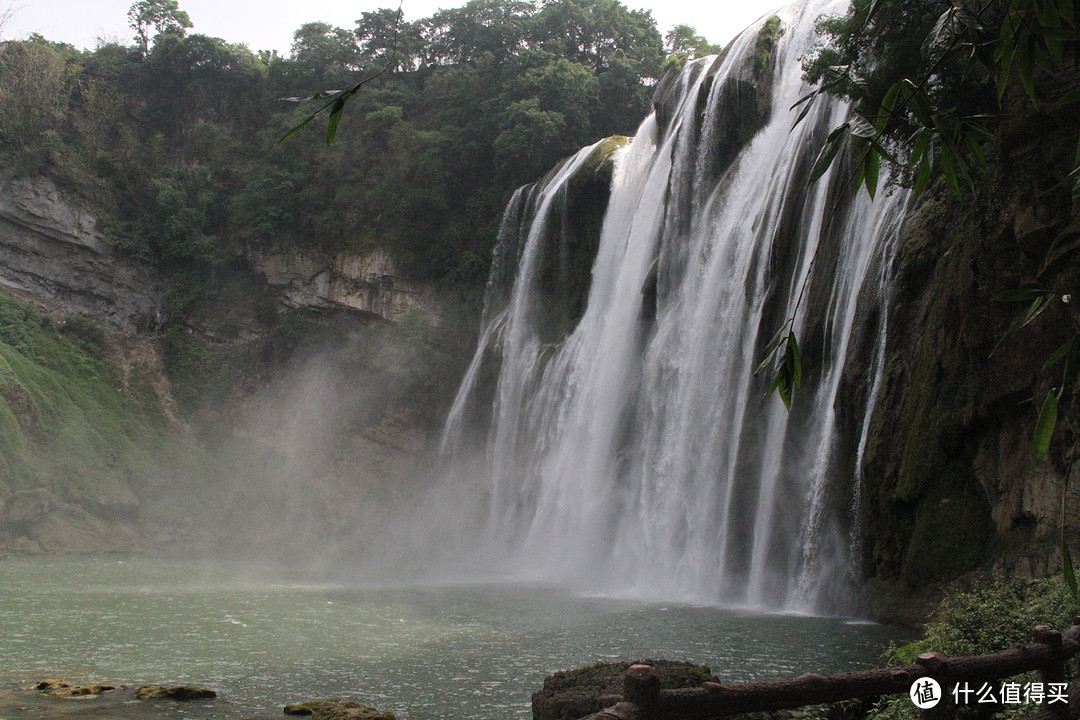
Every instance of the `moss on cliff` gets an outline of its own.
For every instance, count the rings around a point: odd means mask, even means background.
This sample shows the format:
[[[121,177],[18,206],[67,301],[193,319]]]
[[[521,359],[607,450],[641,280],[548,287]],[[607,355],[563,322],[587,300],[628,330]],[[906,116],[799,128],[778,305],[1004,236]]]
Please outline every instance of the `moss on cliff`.
[[[49,315],[9,295],[0,293],[0,502],[0,545],[27,534],[41,545],[58,549],[114,549],[107,522],[130,524],[140,521],[142,500],[158,496],[174,507],[187,495],[197,507],[193,483],[163,484],[161,477],[198,464],[199,452],[183,446],[178,432],[171,428],[151,382],[151,373],[127,363],[117,363],[109,354],[113,349],[105,329],[83,318]],[[71,530],[70,539],[85,538],[86,546],[64,542],[65,527]]]
[[[764,75],[776,45],[777,39],[780,33],[781,21],[779,17],[774,15],[768,18],[759,30],[756,41],[754,57],[754,72],[759,78]]]

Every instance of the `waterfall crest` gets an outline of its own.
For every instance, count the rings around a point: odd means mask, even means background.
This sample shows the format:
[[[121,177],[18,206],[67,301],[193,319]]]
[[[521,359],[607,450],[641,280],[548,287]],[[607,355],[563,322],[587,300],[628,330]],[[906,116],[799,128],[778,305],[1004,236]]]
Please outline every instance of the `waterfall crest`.
[[[799,58],[811,47],[816,16],[846,9],[846,1],[793,5],[779,12],[782,33],[764,72],[753,65],[760,23],[741,34],[721,57],[693,61],[662,93],[657,112],[645,120],[629,147],[618,152],[585,306],[570,328],[544,320],[551,300],[541,276],[566,243],[567,187],[597,149],[585,148],[537,185],[517,191],[503,219],[477,350],[446,424],[442,444],[446,475],[440,492],[469,506],[452,541],[460,559],[515,578],[563,583],[592,592],[807,612],[842,610],[850,587],[861,439],[880,375],[891,253],[906,212],[908,194],[897,190],[872,202],[854,189],[842,163],[808,189],[807,176],[826,134],[846,118],[848,106],[820,101],[797,127],[791,107],[804,92]],[[777,398],[763,399],[767,379],[754,375],[770,337],[794,314],[808,375],[788,413]],[[759,108],[750,131],[736,122],[748,106]]]

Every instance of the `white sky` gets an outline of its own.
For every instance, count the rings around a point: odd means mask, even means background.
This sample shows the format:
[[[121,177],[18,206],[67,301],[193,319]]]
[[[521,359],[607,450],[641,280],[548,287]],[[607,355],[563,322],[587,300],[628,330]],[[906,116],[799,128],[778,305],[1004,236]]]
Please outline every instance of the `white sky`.
[[[362,11],[397,6],[397,0],[180,0],[180,8],[188,13],[194,25],[193,32],[222,38],[231,43],[246,43],[252,50],[275,49],[288,56],[293,32],[306,22],[322,21],[351,30]],[[81,48],[94,48],[100,39],[130,43],[133,37],[125,16],[133,0],[0,0],[0,19],[6,11],[14,11],[0,30],[0,40],[18,39],[36,31],[50,40],[66,42]],[[622,0],[631,9],[651,9],[662,34],[678,23],[692,25],[711,42],[725,44],[741,30],[762,15],[785,4],[785,0]],[[413,20],[429,16],[441,8],[463,6],[467,0],[402,0],[406,19]]]

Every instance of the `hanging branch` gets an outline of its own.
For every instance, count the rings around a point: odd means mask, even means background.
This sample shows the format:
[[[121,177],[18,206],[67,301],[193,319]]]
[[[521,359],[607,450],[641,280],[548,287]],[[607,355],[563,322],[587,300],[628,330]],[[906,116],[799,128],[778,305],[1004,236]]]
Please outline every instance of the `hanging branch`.
[[[402,3],[399,3],[395,22],[393,44],[390,55],[385,66],[374,74],[363,79],[349,89],[338,91],[317,93],[302,100],[327,100],[324,104],[300,123],[291,129],[277,141],[278,145],[292,137],[328,109],[330,110],[327,123],[326,144],[327,149],[332,145],[346,104],[363,86],[390,71],[395,64],[399,43],[401,21],[403,17]]]

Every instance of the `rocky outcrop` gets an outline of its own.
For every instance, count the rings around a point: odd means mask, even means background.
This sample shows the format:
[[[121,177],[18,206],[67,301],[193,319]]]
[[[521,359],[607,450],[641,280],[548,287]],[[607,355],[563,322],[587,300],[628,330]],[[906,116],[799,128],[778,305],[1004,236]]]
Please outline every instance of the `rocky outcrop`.
[[[1067,536],[1080,540],[1075,524],[1080,498],[1065,491],[1068,471],[1076,451],[1062,418],[1050,452],[1041,464],[1032,459],[1032,438],[1042,398],[1061,381],[1062,365],[1046,369],[1043,364],[1080,326],[1073,304],[1058,300],[1007,344],[996,345],[1026,306],[993,300],[999,293],[1037,285],[1065,296],[1080,282],[1080,270],[1073,261],[1042,266],[1048,246],[1070,222],[1072,211],[1068,188],[1057,183],[1070,169],[1076,140],[1080,125],[1075,115],[1049,108],[1046,112],[1019,111],[1006,127],[991,175],[974,196],[958,202],[943,186],[924,203],[901,246],[889,323],[885,372],[867,444],[864,468],[864,568],[881,599],[905,589],[924,588],[949,581],[966,572],[994,567],[1028,576],[1060,572],[1060,519],[1068,519]],[[1075,230],[1060,237],[1063,247],[1077,239]]]
[[[185,686],[142,685],[134,692],[137,700],[170,700],[183,701],[212,699],[217,697],[217,692],[211,689],[194,686]]]
[[[542,689],[532,695],[532,714],[534,720],[571,720],[585,717],[621,702],[627,671],[632,665],[647,665],[655,668],[662,689],[689,688],[701,686],[705,682],[718,682],[708,667],[685,662],[664,660],[644,660],[635,663],[623,662],[600,663],[569,671],[561,671],[545,678]]]
[[[30,292],[61,303],[70,312],[87,314],[129,331],[145,331],[159,327],[164,319],[164,300],[168,287],[150,266],[117,251],[105,241],[92,212],[71,196],[63,192],[49,179],[41,177],[31,179],[0,175],[0,284]]]
[[[286,250],[252,250],[247,254],[251,264],[277,292],[280,304],[285,307],[319,310],[353,309],[391,320],[397,320],[415,308],[430,312],[434,305],[432,288],[401,279],[389,254],[379,249],[366,254],[350,253],[327,254],[318,250]]]
[[[284,715],[310,717],[314,720],[397,720],[393,713],[380,711],[374,708],[353,701],[341,700],[326,700],[286,705],[284,709]]]

